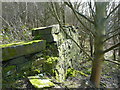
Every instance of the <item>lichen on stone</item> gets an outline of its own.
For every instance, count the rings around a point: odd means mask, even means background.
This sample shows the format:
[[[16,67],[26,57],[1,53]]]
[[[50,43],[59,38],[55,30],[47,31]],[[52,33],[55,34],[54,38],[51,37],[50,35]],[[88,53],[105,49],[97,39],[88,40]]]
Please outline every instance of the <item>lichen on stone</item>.
[[[39,88],[52,87],[56,85],[53,83],[48,79],[40,79],[40,77],[38,76],[32,76],[28,77],[29,80],[32,85],[36,88]]]
[[[43,40],[33,40],[35,41],[26,42],[22,41],[22,42],[13,43],[5,44],[0,45],[0,48],[11,47],[12,46],[21,45],[25,45],[34,43],[42,41]]]

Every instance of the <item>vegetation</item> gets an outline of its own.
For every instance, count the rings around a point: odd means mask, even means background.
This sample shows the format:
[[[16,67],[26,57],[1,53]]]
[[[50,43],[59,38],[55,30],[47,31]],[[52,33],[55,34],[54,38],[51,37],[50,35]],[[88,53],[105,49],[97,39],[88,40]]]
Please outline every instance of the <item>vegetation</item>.
[[[47,79],[51,80],[54,87],[50,87],[53,88],[120,88],[120,82],[119,84],[120,78],[119,72],[120,65],[120,27],[119,22],[120,24],[120,2],[94,2],[96,1],[88,2],[72,2],[69,0],[65,1],[57,2],[2,2],[2,16],[0,16],[2,20],[2,26],[1,30],[0,39],[2,36],[2,43],[0,46],[0,48],[5,48],[11,46],[19,45],[24,44],[29,44],[36,43],[42,40],[41,35],[44,36],[49,39],[51,34],[54,41],[46,43],[46,48],[45,50],[27,55],[24,55],[7,61],[3,61],[2,70],[2,82],[3,88],[9,87],[12,88],[38,88],[32,86],[29,81],[29,77],[35,77],[39,76],[42,79]],[[43,33],[40,35],[32,35],[32,32],[54,24],[59,24],[59,31],[54,33],[50,34]],[[38,79],[33,79],[32,83],[36,82],[37,84],[41,84]]]

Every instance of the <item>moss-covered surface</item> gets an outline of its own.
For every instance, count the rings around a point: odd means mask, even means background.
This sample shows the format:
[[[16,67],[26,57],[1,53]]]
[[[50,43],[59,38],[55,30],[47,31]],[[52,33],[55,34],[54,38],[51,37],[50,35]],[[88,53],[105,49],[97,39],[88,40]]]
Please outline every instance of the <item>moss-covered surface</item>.
[[[55,70],[58,58],[59,57],[51,57],[47,56],[46,58],[47,58],[44,64],[43,65],[43,72],[49,74],[53,76],[55,75]]]
[[[69,68],[68,70],[67,68],[67,73],[66,78],[71,77],[77,77],[79,74],[87,77],[89,76],[81,71],[76,70],[73,68]]]
[[[25,87],[23,88],[28,87],[24,85],[20,85],[26,77],[39,75],[40,74],[45,75],[49,75],[54,77],[55,75],[55,67],[58,59],[57,54],[56,46],[53,44],[47,44],[47,48],[41,52],[38,53],[33,55],[34,56],[30,57],[27,58],[23,56],[21,58],[17,58],[11,61],[10,59],[9,62],[7,66],[3,67],[4,68],[3,77],[3,87],[16,88],[20,88]],[[19,65],[16,63],[20,63]],[[26,59],[29,61],[24,60]]]
[[[36,70],[33,68],[35,66],[32,66],[32,63],[33,61],[29,59],[25,60],[25,58],[17,58],[19,59],[8,61],[10,62],[5,62],[7,63],[3,64],[3,66],[2,70],[3,68],[2,73],[2,87],[5,88],[18,88],[18,86],[21,88],[25,86],[23,84],[23,86],[18,85],[19,82],[17,81],[20,81],[24,79],[28,76],[33,75],[40,73],[40,72]],[[18,61],[18,62],[15,61],[19,60]]]
[[[38,76],[32,76],[28,77],[30,82],[31,82],[32,85],[36,88],[42,88],[55,86],[54,83],[53,83],[48,79],[40,79],[40,77]]]
[[[27,55],[41,51],[44,49],[45,49],[46,45],[46,42],[42,40],[33,40],[35,41],[25,42],[13,43],[9,44],[1,45],[2,49],[2,57],[3,61],[4,61],[15,58],[20,56]]]
[[[0,45],[0,48],[11,47],[11,46],[22,45],[26,45],[39,42],[44,41],[42,40],[33,40],[35,41],[25,42],[24,41],[15,43],[5,44]]]

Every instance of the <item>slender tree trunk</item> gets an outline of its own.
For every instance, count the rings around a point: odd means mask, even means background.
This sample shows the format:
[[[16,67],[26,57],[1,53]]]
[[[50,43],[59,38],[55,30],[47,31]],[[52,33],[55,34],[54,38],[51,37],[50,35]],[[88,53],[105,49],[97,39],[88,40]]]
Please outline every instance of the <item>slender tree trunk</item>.
[[[116,50],[113,50],[113,59],[116,60]],[[115,46],[116,43],[116,39],[117,38],[113,37],[113,42]]]
[[[93,57],[93,40],[91,36],[90,37],[90,49],[91,57]]]
[[[65,25],[65,4],[63,2],[63,8],[62,12],[63,20],[63,25]]]
[[[90,46],[90,53],[92,58],[93,56],[93,39],[91,35],[90,35],[89,39],[90,38],[89,42]],[[90,24],[90,30],[91,28],[91,22]]]
[[[104,46],[103,42],[105,37],[105,29],[106,27],[105,22],[106,20],[104,19],[106,14],[106,5],[108,5],[104,2],[96,2],[95,5],[96,9],[95,24],[96,36],[94,40],[94,59],[92,63],[92,71],[90,79],[93,84],[96,88],[99,88],[100,86],[100,81],[102,69],[102,67],[104,59],[104,53],[103,55]]]
[[[118,27],[120,27],[120,6],[118,9]],[[120,58],[120,48],[119,46],[118,55]],[[119,36],[119,43],[120,41],[120,34],[119,35],[118,38]],[[119,29],[119,34],[120,33],[120,30]]]
[[[118,53],[119,58],[120,56],[120,48],[119,46]],[[120,33],[119,35],[119,43],[120,41]]]

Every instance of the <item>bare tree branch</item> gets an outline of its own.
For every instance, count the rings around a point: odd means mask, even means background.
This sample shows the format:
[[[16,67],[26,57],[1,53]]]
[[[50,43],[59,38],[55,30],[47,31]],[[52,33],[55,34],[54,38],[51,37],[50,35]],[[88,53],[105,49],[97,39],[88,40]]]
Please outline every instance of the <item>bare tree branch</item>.
[[[85,19],[89,22],[93,24],[94,24],[94,21],[91,20],[81,13],[76,10],[75,11],[76,13]],[[73,8],[73,7],[71,3],[70,4],[69,6],[67,2],[65,2],[67,6],[68,5],[72,10]]]
[[[76,10],[75,11],[76,13],[84,18],[91,23],[94,24],[94,21],[93,21],[89,19],[84,15]]]
[[[105,59],[105,61],[111,62],[116,64],[119,65],[120,65],[120,63],[117,62],[112,60]]]
[[[102,53],[106,53],[112,50],[117,47],[120,47],[120,42],[118,43],[107,49]]]
[[[1,15],[0,17],[10,28],[11,26],[8,21],[6,21]]]
[[[119,35],[120,33],[118,33],[116,34],[111,36],[104,40],[103,42],[105,42],[115,36]]]
[[[92,14],[92,17],[96,16],[95,15],[95,13],[93,9],[92,8],[91,0],[90,1],[89,3],[88,1],[88,4]]]
[[[86,32],[88,33],[89,30],[90,34],[91,32],[92,34],[95,38],[95,32],[94,32],[91,30],[85,25],[83,23],[80,19],[76,13],[76,12],[73,7],[71,3],[69,2],[65,2],[66,5],[71,8],[74,14],[78,20],[82,25],[84,28],[85,26],[85,30],[87,30]]]
[[[120,4],[117,5],[119,6],[117,6],[110,12],[106,18],[107,20],[113,12],[118,8],[119,8]]]
[[[118,28],[113,31],[107,33],[106,35],[110,35],[108,34],[113,33],[119,30],[120,28],[119,26]]]
[[[51,2],[52,7],[54,12],[55,17],[57,20],[60,26],[60,27],[67,36],[78,46],[80,50],[81,50],[92,60],[94,59],[80,46],[71,36],[67,34],[62,25],[56,12],[56,10],[53,3]]]

